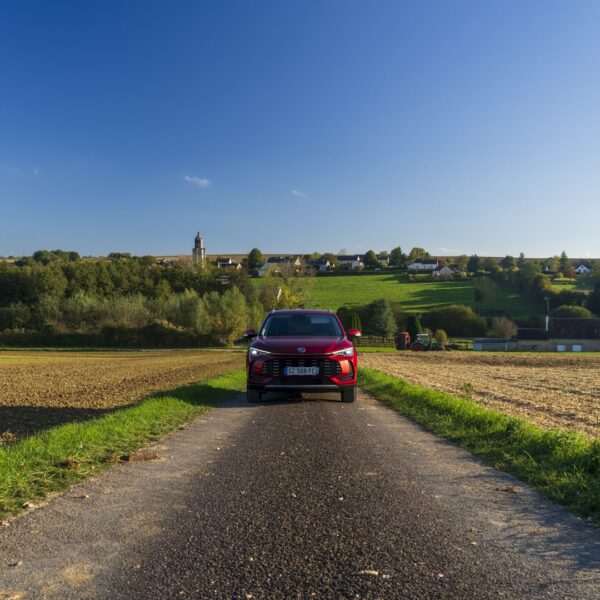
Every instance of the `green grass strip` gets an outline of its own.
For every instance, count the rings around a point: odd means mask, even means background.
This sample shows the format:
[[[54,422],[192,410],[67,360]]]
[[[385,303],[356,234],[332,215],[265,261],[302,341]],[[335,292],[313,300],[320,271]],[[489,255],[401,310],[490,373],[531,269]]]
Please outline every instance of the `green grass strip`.
[[[59,426],[29,437],[20,442],[0,448],[0,517],[20,512],[25,502],[41,498],[50,492],[61,490],[110,465],[114,457],[133,452],[148,442],[155,440],[221,402],[239,393],[245,386],[245,371],[236,371],[195,384],[156,394],[135,405],[87,421]]]
[[[364,368],[359,373],[359,385],[365,390],[430,431],[453,442],[499,469],[511,473],[549,497],[559,502],[578,515],[591,517],[600,525],[600,440],[578,433],[561,430],[546,430],[536,426],[523,419],[510,416],[481,407],[471,400],[430,389],[415,386],[381,371]]]

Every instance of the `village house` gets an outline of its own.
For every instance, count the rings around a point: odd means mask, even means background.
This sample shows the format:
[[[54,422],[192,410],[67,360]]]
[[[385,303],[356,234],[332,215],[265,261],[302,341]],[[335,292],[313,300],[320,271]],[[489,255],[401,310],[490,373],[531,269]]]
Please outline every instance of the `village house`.
[[[215,262],[217,268],[230,269],[235,270],[239,270],[243,267],[240,262],[229,257],[218,257]]]
[[[298,256],[285,256],[281,257],[269,257],[263,265],[258,270],[259,277],[263,277],[270,274],[280,273],[282,269],[291,266],[298,268],[302,266],[302,258]]]
[[[328,272],[332,270],[333,266],[328,259],[320,258],[311,263],[314,268],[320,273]]]
[[[450,277],[454,275],[453,269],[448,265],[438,265],[432,272],[432,278],[439,278]]]
[[[337,258],[340,267],[345,267],[354,270],[354,269],[363,268],[364,264],[362,255],[338,255]]]
[[[439,263],[438,259],[432,258],[428,259],[418,259],[408,265],[408,271],[420,272],[418,271],[432,272],[439,267]]]
[[[580,264],[575,270],[575,272],[579,275],[588,275],[590,274],[592,269],[586,265],[584,264]]]

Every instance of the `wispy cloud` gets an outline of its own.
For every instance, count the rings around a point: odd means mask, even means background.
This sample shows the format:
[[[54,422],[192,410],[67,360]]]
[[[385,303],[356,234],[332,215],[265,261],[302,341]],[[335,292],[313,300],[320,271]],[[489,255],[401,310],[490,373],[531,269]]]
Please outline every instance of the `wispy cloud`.
[[[445,253],[450,254],[464,254],[464,251],[460,249],[454,249],[445,247],[441,247],[438,249]]]
[[[293,189],[295,190],[290,190],[290,194],[296,197],[304,198],[308,196],[308,194],[299,190],[297,190]]]
[[[191,184],[195,185],[199,187],[208,187],[211,181],[207,178],[202,178],[194,176],[184,175],[183,177],[185,181]]]

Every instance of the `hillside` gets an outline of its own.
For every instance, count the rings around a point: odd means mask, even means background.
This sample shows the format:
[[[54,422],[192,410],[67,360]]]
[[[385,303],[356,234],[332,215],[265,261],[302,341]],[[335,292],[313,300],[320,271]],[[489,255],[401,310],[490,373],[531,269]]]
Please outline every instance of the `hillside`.
[[[384,298],[392,302],[399,302],[408,312],[422,312],[438,307],[459,304],[474,306],[474,287],[472,281],[435,281],[427,278],[414,283],[406,281],[406,276],[382,273],[369,275],[327,276],[315,277],[311,286],[311,306],[318,308],[330,308],[335,310],[342,306],[352,307],[365,305],[375,300]],[[502,289],[497,289],[494,297],[482,307],[484,311],[501,311],[515,318],[523,318],[543,314],[544,307],[538,305],[530,299]]]

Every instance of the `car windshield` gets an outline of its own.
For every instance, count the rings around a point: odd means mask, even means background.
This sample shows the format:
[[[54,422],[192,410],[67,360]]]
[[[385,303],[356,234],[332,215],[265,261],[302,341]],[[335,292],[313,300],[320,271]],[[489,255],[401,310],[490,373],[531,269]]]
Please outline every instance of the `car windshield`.
[[[343,335],[340,325],[336,318],[332,315],[310,314],[274,314],[268,318],[260,334],[265,337],[287,337],[306,336],[329,337],[338,337]]]

